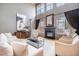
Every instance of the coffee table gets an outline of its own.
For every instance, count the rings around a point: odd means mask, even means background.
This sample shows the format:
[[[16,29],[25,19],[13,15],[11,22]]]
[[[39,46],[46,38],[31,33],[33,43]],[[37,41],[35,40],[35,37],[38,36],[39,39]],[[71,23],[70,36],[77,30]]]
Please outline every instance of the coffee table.
[[[44,46],[42,47],[43,49],[43,53],[44,51],[43,55],[46,56],[55,56],[55,42],[52,43],[54,44],[52,44],[45,39]],[[40,48],[36,48],[33,46],[28,44],[28,50],[29,56],[33,56],[33,55],[37,50],[41,48],[40,46]]]

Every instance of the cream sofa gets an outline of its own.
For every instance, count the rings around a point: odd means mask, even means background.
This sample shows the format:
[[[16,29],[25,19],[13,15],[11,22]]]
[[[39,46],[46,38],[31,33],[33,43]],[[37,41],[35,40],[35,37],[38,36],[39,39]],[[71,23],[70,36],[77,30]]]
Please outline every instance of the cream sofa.
[[[79,56],[79,41],[73,44],[72,45],[73,39],[69,37],[64,36],[62,37],[57,41],[55,43],[55,51],[58,56]]]
[[[44,56],[43,51],[44,53],[43,48],[40,48],[36,51],[35,52],[32,56],[43,56],[43,54]]]
[[[6,35],[2,33],[1,35],[0,33],[0,56],[28,56],[29,55],[28,50],[28,44],[27,46],[25,39],[24,41],[16,38],[17,37],[12,37],[10,32],[9,35],[7,32]],[[35,52],[33,55],[34,56],[42,56],[43,54],[43,48],[41,48],[36,51]],[[7,37],[6,38],[6,36],[7,36]]]

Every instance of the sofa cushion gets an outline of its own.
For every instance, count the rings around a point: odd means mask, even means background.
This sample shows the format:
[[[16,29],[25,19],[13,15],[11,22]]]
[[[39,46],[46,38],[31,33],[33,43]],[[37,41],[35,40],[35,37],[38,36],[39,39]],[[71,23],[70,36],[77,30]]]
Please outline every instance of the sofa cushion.
[[[8,43],[4,43],[0,42],[0,56],[13,56],[13,50],[12,45],[11,47]]]
[[[72,44],[73,40],[71,37],[66,36],[62,36],[58,41],[63,43]]]
[[[19,56],[26,56],[28,54],[27,45],[25,43],[13,41],[11,44],[13,48],[14,52],[14,55]]]

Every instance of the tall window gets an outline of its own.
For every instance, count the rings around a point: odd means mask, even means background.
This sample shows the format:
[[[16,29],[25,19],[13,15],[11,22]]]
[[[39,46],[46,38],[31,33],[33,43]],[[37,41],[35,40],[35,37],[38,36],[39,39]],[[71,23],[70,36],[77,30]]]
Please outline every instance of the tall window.
[[[60,29],[65,29],[65,17],[63,16],[61,16],[58,20],[57,28]]]
[[[66,23],[64,22],[66,21],[65,16],[60,16],[57,21],[57,34],[66,34],[64,32]]]
[[[46,11],[53,9],[53,3],[46,3]]]
[[[56,3],[56,7],[58,7],[64,5],[66,3]]]
[[[38,15],[45,12],[50,10],[53,9],[53,3],[45,3],[47,4],[42,3],[40,5],[39,3],[36,7],[37,15]],[[45,7],[46,7],[46,8],[45,9]]]
[[[40,3],[38,6],[37,4],[37,10],[36,8],[37,14],[37,15],[40,14],[40,5],[41,7]]]
[[[41,4],[41,13],[44,13],[45,11],[45,4]]]
[[[40,3],[42,4],[38,4],[37,7],[36,12],[37,10],[37,15],[45,12],[45,7],[44,3]]]

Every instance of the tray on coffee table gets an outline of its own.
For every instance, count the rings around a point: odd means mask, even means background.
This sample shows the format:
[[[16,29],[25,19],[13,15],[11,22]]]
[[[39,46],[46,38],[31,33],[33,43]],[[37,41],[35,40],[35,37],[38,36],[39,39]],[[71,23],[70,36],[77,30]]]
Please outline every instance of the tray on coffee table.
[[[39,48],[43,46],[44,45],[44,41],[42,40],[35,39],[29,38],[28,40],[27,38],[27,43],[35,47],[35,48]]]

